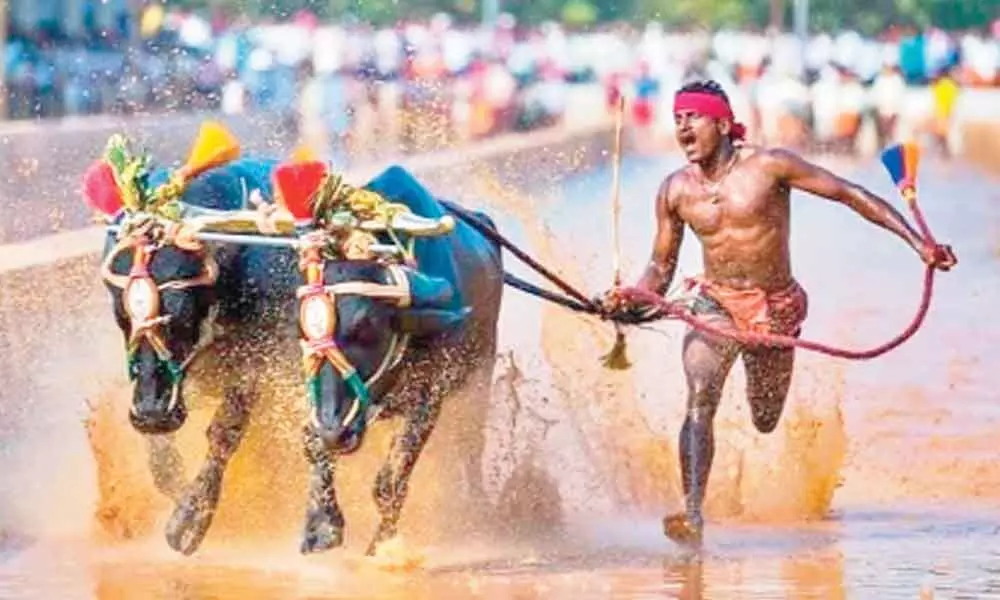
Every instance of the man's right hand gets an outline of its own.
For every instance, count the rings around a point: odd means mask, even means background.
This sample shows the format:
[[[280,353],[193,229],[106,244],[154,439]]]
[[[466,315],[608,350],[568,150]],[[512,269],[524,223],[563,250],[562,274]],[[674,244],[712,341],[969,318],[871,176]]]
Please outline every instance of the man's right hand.
[[[594,302],[602,309],[601,317],[628,322],[640,322],[651,316],[652,312],[656,312],[656,307],[645,303],[635,301],[626,297],[625,288],[619,286],[615,286],[595,298]]]
[[[596,305],[602,309],[605,315],[612,314],[623,309],[627,302],[620,286],[615,286],[592,299]]]

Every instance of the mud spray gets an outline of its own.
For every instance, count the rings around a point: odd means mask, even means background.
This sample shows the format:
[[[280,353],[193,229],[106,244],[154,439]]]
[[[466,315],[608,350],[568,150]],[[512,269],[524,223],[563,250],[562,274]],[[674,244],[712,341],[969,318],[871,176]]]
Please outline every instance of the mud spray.
[[[612,328],[508,289],[501,318],[501,350],[492,394],[455,397],[446,404],[441,421],[414,473],[400,531],[410,554],[423,546],[450,544],[451,550],[434,553],[469,555],[475,547],[489,553],[557,543],[571,521],[658,517],[681,506],[676,440],[683,413],[683,380],[678,376],[680,327],[669,324],[630,333],[631,371],[613,372],[600,368],[599,357],[612,345]],[[805,356],[798,369],[782,425],[769,437],[754,434],[744,400],[742,372],[735,368],[718,417],[716,465],[710,480],[708,514],[716,520],[772,521],[814,519],[826,515],[840,478],[847,445],[840,410],[841,380],[826,364],[820,369]],[[304,418],[305,391],[298,373],[276,365],[255,365],[262,394],[240,448],[229,467],[216,517],[200,553],[238,547],[286,557],[297,553],[306,496],[306,466],[299,433]],[[96,499],[82,493],[65,500],[92,505],[94,538],[108,546],[132,540],[168,556],[162,532],[173,502],[155,490],[149,468],[147,441],[128,426],[129,389],[116,381],[91,398],[85,428],[96,475]],[[458,196],[473,208],[488,210],[512,238],[581,289],[599,291],[611,275],[606,252],[581,253],[565,240],[574,233],[546,224],[542,209],[564,201],[555,175],[547,182],[532,178],[530,191],[501,181],[490,167],[473,165]],[[399,423],[385,421],[371,428],[364,448],[338,466],[337,491],[345,516],[348,553],[360,553],[373,533],[377,516],[371,495],[373,481]],[[194,477],[207,452],[205,433],[217,403],[219,389],[188,390],[190,417],[174,438],[188,478]],[[480,451],[491,503],[473,506],[464,501],[461,457]],[[102,344],[99,350],[120,360],[120,347]],[[635,273],[634,264],[625,263],[626,273]]]

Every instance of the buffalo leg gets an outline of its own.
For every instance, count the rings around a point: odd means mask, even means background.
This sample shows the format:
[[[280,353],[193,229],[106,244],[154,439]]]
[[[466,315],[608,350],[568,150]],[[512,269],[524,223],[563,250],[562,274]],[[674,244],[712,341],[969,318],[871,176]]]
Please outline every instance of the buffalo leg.
[[[216,412],[206,434],[210,445],[207,458],[198,475],[180,499],[167,525],[166,536],[168,544],[174,549],[186,555],[192,554],[200,545],[211,524],[218,503],[224,473],[229,461],[237,449],[245,432],[253,402],[253,395],[243,392],[227,391],[225,400]]]
[[[182,493],[184,485],[184,477],[183,460],[177,449],[171,434],[146,436],[148,457],[148,464],[154,485],[159,492],[176,501]]]
[[[311,426],[306,426],[304,430],[305,455],[311,467],[308,502],[304,532],[300,550],[303,554],[320,552],[340,546],[343,542],[344,519],[336,498],[335,477],[337,462],[337,455],[326,448],[322,441]]]
[[[366,554],[370,556],[375,555],[378,545],[394,537],[397,531],[397,525],[408,490],[409,480],[418,459],[436,425],[441,409],[443,397],[424,393],[422,401],[411,408],[406,415],[403,429],[394,438],[386,461],[376,477],[373,494],[381,519],[378,529],[367,550]]]

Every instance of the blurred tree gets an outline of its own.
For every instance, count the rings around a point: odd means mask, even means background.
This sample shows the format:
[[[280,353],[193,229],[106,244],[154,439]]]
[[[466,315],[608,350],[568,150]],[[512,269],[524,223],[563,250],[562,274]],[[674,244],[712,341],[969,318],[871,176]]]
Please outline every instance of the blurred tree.
[[[738,26],[748,22],[750,14],[749,5],[760,0],[748,2],[741,0],[638,0],[635,15],[638,20],[656,20],[670,25],[687,26],[696,26],[714,28],[724,26]],[[766,5],[770,0],[763,0]]]
[[[865,35],[875,36],[883,32],[891,25],[926,27],[932,25],[948,30],[956,30],[970,28],[985,28],[1000,12],[1000,0],[810,0],[810,30],[834,32],[847,29],[853,29]]]
[[[946,29],[984,28],[989,26],[990,22],[1000,16],[1000,0],[897,0],[898,9],[901,15],[908,17],[913,23],[922,26],[934,25]]]
[[[595,24],[599,17],[599,13],[595,6],[587,0],[571,0],[563,6],[561,13],[561,20],[568,26],[576,28],[586,27]]]
[[[480,3],[475,0],[454,0],[453,4],[456,20],[467,21],[477,20],[482,10],[480,6]]]
[[[504,0],[502,3],[502,11],[510,13],[516,17],[518,23],[537,23],[548,20],[558,20],[564,1],[565,0]]]
[[[414,16],[426,16],[426,2],[419,0],[407,0],[404,8],[402,4],[396,0],[329,0],[328,4],[335,19],[351,14],[362,22],[369,23],[376,26],[389,25],[403,18]]]
[[[637,13],[643,0],[594,0],[593,2],[598,14],[598,22],[630,21],[636,18]]]
[[[834,32],[851,28],[865,35],[876,35],[884,31],[889,24],[898,23],[900,19],[897,5],[908,0],[810,0],[809,12],[810,30]]]

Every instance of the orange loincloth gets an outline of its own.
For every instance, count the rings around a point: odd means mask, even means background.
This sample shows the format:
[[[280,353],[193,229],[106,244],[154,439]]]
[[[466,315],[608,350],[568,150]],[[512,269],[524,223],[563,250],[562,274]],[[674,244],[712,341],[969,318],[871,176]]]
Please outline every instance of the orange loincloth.
[[[804,289],[794,280],[786,289],[768,293],[760,289],[735,289],[700,277],[689,279],[689,285],[700,288],[699,295],[717,304],[732,320],[737,329],[744,332],[798,336],[801,330],[801,326],[808,314],[808,297]]]

